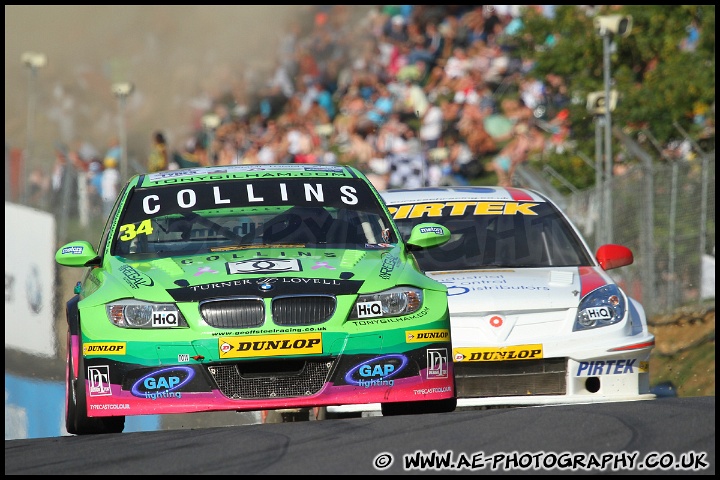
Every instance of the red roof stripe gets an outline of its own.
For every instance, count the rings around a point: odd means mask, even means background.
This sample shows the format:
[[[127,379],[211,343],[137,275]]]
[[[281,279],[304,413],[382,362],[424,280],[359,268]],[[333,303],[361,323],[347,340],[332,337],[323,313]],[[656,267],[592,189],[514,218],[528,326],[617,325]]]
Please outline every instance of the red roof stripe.
[[[585,267],[581,266],[579,269],[581,288],[581,297],[583,297],[595,289],[607,284],[604,278],[596,271],[590,267]]]
[[[529,195],[527,193],[515,188],[509,187],[510,188],[506,188],[506,189],[511,196],[513,200],[519,201],[521,200],[525,200],[530,201],[534,199]]]

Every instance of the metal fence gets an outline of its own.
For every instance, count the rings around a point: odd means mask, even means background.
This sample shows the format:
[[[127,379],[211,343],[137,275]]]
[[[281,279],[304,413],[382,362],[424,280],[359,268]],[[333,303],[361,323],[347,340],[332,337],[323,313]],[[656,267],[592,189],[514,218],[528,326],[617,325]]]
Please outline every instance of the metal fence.
[[[692,161],[676,161],[670,164],[661,162],[636,146],[626,145],[634,156],[643,157],[638,167],[612,179],[610,186],[613,202],[609,213],[612,230],[610,242],[625,245],[634,252],[635,262],[631,265],[609,272],[630,294],[641,302],[649,315],[661,314],[685,305],[710,301],[714,304],[715,210],[715,152],[698,154]],[[607,224],[600,218],[603,189],[592,188],[570,194],[564,198],[564,209],[594,249],[608,240],[598,229]]]
[[[565,195],[552,186],[545,172],[534,172],[528,168],[519,169],[515,183],[542,191],[566,211],[594,250],[602,243],[617,243],[629,247],[635,255],[634,264],[608,272],[634,297],[640,300],[649,315],[661,314],[687,304],[714,301],[715,213],[715,152],[700,152],[693,161],[662,162],[659,154],[650,155],[631,140],[618,134],[627,151],[642,160],[637,167],[620,176],[614,176],[609,184],[612,198],[611,212],[602,212],[603,188],[576,189]],[[47,197],[33,206],[56,213],[58,246],[69,240],[66,235],[92,232],[91,241],[99,237],[105,219],[97,213],[98,208],[87,198],[83,173],[76,172],[77,188],[70,194],[71,183],[64,185],[63,192],[53,201]],[[24,191],[24,188],[9,188],[6,170],[6,200],[10,190]],[[612,224],[611,242],[602,226]],[[707,292],[709,268],[712,273],[711,291]],[[24,196],[19,203],[30,204]],[[6,148],[6,169],[9,162]]]

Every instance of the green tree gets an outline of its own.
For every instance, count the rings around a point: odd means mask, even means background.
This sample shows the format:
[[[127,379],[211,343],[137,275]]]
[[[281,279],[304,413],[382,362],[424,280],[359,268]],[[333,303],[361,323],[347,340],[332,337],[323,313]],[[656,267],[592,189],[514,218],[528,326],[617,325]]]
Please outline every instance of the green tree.
[[[587,6],[557,6],[555,19],[546,18],[535,9],[525,9],[522,16],[523,28],[516,44],[522,57],[533,61],[531,75],[543,80],[549,73],[563,77],[571,101],[569,106],[572,135],[578,150],[593,158],[595,145],[595,127],[592,114],[587,111],[586,100],[589,93],[604,90],[603,38],[594,27],[594,18],[599,15],[623,15],[632,17],[632,25],[628,36],[611,35],[610,61],[611,87],[619,92],[619,100],[612,114],[612,124],[631,134],[647,129],[661,146],[681,137],[675,123],[697,140],[707,124],[696,121],[702,115],[711,119],[714,140],[715,73],[715,5],[620,5],[601,5],[590,15]],[[577,152],[568,151],[547,157],[543,160],[582,189],[595,182],[591,167],[577,158]],[[692,25],[700,32],[699,40],[694,49],[682,48]],[[613,143],[613,153],[620,150],[619,144]],[[648,144],[648,152],[654,148]]]

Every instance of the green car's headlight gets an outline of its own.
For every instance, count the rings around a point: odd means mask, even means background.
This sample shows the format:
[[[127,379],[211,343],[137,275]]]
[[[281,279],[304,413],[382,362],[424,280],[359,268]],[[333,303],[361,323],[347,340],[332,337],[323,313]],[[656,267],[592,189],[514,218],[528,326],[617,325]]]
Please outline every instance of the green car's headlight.
[[[407,286],[402,286],[376,293],[359,295],[353,307],[350,317],[352,319],[399,316],[409,314],[419,310],[423,302],[423,293],[421,289]]]
[[[626,298],[622,291],[615,285],[610,284],[596,289],[588,294],[581,300],[573,329],[573,331],[578,331],[596,328],[615,324],[619,322],[624,318],[626,310]]]
[[[186,321],[175,304],[157,303],[152,303],[133,300],[125,300],[106,304],[106,308],[109,320],[116,326],[126,328],[147,328],[151,329],[160,328],[167,328],[186,327],[188,326]]]

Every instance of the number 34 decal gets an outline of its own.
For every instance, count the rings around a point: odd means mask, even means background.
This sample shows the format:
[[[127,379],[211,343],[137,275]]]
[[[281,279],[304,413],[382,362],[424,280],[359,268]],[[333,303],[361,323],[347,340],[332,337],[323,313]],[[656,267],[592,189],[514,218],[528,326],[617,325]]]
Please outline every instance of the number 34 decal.
[[[149,235],[153,233],[153,229],[150,218],[141,222],[136,229],[135,224],[127,224],[120,226],[120,231],[124,233],[119,238],[120,241],[129,241],[133,239],[137,236],[141,234]]]

